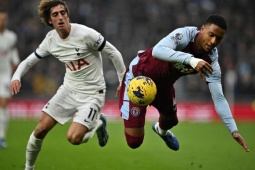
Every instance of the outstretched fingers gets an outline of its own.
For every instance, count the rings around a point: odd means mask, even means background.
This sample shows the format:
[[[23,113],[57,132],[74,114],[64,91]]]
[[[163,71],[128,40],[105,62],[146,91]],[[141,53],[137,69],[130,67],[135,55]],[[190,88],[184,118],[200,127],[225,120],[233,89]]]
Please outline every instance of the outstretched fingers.
[[[10,87],[10,91],[12,95],[14,95],[18,93],[20,91],[21,85],[19,80],[15,80],[11,82]]]
[[[207,76],[208,76],[213,73],[213,70],[210,64],[209,63],[205,63],[205,64],[202,69],[203,73]]]
[[[246,142],[240,134],[236,131],[232,133],[233,138],[243,147],[246,152],[249,152],[250,151]]]
[[[199,72],[201,78],[204,79],[205,79],[205,75],[206,76],[208,77],[211,73],[212,75],[213,70],[210,64],[203,60],[199,62],[195,69]]]

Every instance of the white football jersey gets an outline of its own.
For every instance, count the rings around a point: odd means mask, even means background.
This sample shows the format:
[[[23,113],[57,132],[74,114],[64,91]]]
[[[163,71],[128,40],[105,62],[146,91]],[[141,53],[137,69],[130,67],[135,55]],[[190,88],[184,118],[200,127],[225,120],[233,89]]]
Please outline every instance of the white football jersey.
[[[4,77],[3,76],[9,79],[9,81],[10,81],[12,73],[12,64],[17,65],[18,65],[20,61],[17,48],[16,47],[17,41],[17,37],[15,33],[7,29],[6,29],[1,33],[0,34],[0,78]]]
[[[48,33],[45,38],[36,50],[35,53],[37,57],[42,58],[52,54],[54,56],[66,65],[66,71],[64,79],[64,86],[73,91],[81,93],[85,93],[94,94],[101,90],[105,90],[106,86],[103,74],[103,67],[101,53],[99,49],[104,42],[105,44],[104,38],[102,35],[93,29],[79,24],[71,23],[71,31],[69,35],[66,39],[61,39],[55,29]],[[56,69],[51,71],[57,71]]]

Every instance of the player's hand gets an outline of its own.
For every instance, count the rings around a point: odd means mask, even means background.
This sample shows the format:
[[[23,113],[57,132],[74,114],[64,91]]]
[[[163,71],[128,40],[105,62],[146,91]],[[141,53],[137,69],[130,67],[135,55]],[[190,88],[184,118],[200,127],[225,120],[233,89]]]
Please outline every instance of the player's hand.
[[[201,62],[200,60],[195,68],[195,70],[199,73],[201,78],[204,80],[205,79],[204,75],[208,77],[211,73],[212,75],[213,70],[210,64],[207,62],[203,60]]]
[[[238,131],[234,131],[232,134],[232,137],[243,147],[246,152],[249,152],[250,151],[245,141],[241,135],[240,135]]]
[[[20,81],[18,80],[13,80],[10,85],[10,91],[12,95],[16,94],[20,91],[21,85]]]
[[[117,89],[116,94],[115,96],[118,97],[120,92],[121,86],[121,84],[120,84]]]

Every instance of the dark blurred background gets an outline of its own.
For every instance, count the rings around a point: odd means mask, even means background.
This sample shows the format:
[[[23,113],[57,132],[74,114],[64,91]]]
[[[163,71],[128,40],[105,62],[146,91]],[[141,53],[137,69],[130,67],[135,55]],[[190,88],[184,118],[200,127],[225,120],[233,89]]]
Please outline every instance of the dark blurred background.
[[[126,66],[136,55],[138,50],[148,49],[153,46],[161,39],[177,27],[190,26],[194,26],[201,27],[208,15],[215,13],[222,15],[228,20],[229,28],[226,36],[218,47],[219,53],[219,60],[223,75],[222,81],[226,97],[231,102],[250,102],[254,99],[255,85],[255,38],[254,2],[247,0],[152,0],[66,0],[69,7],[72,22],[86,25],[95,29],[99,32],[122,53]],[[9,13],[9,19],[8,28],[16,32],[19,38],[18,47],[21,60],[25,59],[27,56],[35,50],[44,38],[47,32],[52,29],[40,22],[37,13],[37,7],[41,1],[38,0],[0,0],[0,6],[8,9]],[[65,70],[64,65],[52,56],[44,59],[27,72],[22,81],[22,89],[21,93],[13,98],[44,99],[48,99],[55,93],[59,85],[62,83]],[[211,100],[206,83],[200,79],[199,74],[182,78],[175,83],[177,100],[182,101],[207,101]],[[115,93],[118,84],[116,72],[111,62],[108,58],[104,57],[104,69],[107,86],[107,99],[116,100]]]

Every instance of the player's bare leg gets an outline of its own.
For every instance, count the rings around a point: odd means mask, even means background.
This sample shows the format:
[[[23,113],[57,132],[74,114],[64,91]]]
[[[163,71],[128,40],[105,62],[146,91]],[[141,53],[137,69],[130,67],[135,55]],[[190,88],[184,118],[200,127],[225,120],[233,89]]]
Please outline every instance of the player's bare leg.
[[[74,122],[71,125],[69,129],[67,134],[67,138],[69,141],[71,143],[75,145],[79,145],[79,144],[88,142],[94,135],[96,133],[98,138],[99,144],[102,147],[106,145],[108,141],[109,136],[108,134],[106,122],[106,115],[102,113],[99,118],[96,125],[93,129],[89,131],[88,128],[81,124]]]
[[[35,129],[30,136],[29,140],[27,144],[26,155],[26,159],[25,170],[33,170],[34,168],[37,157],[41,149],[43,141],[44,138],[47,134],[57,123],[53,118],[46,113],[44,112],[42,112],[42,113],[39,124],[37,125]]]
[[[76,122],[72,122],[72,123],[69,128],[67,134],[67,139],[71,144],[75,145],[79,145],[79,144],[87,142],[90,139],[83,139],[90,134],[88,128],[81,124]]]
[[[143,143],[144,135],[144,127],[140,127],[142,128],[125,128],[125,135],[127,143],[130,148],[135,149],[139,147],[141,147],[139,146]]]

